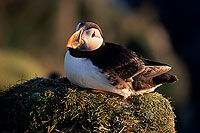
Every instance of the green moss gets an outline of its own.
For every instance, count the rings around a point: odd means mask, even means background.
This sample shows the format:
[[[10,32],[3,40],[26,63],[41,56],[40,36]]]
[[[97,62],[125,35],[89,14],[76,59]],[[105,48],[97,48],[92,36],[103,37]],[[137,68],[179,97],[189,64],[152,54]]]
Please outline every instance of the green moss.
[[[160,94],[156,93],[151,93],[139,96],[133,96],[125,100],[120,99],[120,98],[104,94],[94,94],[89,89],[85,89],[73,86],[70,83],[66,78],[54,79],[35,78],[24,83],[10,88],[8,91],[0,93],[0,106],[1,110],[0,115],[0,127],[1,127],[0,131],[21,132],[29,131],[36,132],[50,132],[54,131],[61,132],[59,131],[72,132],[119,132],[121,131],[126,132],[130,131],[135,132],[175,132],[174,125],[174,118],[175,116],[169,101]]]

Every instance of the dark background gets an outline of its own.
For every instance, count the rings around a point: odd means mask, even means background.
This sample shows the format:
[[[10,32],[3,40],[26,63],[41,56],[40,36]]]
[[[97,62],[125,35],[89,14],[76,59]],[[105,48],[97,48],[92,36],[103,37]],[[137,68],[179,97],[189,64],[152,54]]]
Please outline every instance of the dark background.
[[[197,108],[199,96],[199,87],[198,87],[200,71],[200,7],[199,9],[200,2],[192,0],[184,0],[180,1],[174,0],[161,1],[155,0],[103,0],[99,1],[95,0],[49,0],[43,1],[37,0],[33,1],[19,0],[7,0],[1,2],[0,7],[0,87],[3,91],[10,86],[20,83],[37,76],[47,77],[50,73],[55,72],[65,77],[63,65],[65,52],[65,44],[67,40],[74,31],[78,23],[82,21],[92,21],[98,24],[102,29],[106,41],[114,42],[125,45],[129,48],[142,54],[144,57],[170,64],[173,68],[170,73],[176,74],[180,80],[176,83],[171,85],[164,85],[156,90],[173,101],[170,103],[174,106],[176,115],[176,130],[179,132],[198,132],[199,109]]]

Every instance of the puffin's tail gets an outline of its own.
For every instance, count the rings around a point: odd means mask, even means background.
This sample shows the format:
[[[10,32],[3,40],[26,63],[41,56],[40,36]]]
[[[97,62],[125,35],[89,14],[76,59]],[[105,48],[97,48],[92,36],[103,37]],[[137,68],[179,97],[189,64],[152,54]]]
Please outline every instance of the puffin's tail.
[[[152,92],[158,87],[164,83],[172,83],[178,80],[176,76],[168,73],[165,73],[154,77],[143,79],[134,79],[132,83],[133,89],[135,90],[135,94],[140,94]]]
[[[162,74],[153,78],[153,82],[156,84],[168,83],[172,83],[178,80],[176,76],[168,73],[163,73],[165,74]]]

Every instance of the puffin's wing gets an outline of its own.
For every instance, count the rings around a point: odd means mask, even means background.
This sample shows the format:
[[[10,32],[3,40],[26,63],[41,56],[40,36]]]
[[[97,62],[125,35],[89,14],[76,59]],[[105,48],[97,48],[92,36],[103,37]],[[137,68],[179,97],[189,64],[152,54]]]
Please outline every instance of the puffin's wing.
[[[144,77],[148,78],[150,77],[154,77],[158,76],[167,72],[171,69],[171,66],[168,65],[163,63],[158,62],[143,58],[144,59],[142,59],[145,64],[145,70],[141,73]]]
[[[101,48],[97,50],[100,54],[97,56],[100,58],[98,62],[95,62],[95,60],[93,60],[94,64],[95,64],[101,68],[105,71],[110,71],[111,69],[114,70],[117,75],[124,80],[135,76],[144,71],[145,69],[145,64],[138,54],[120,45],[115,44],[111,43],[105,42],[105,45],[101,47]]]
[[[136,53],[132,51],[127,49],[128,50],[124,50],[121,54],[121,58],[117,61],[116,62],[113,67],[116,72],[119,76],[120,77],[123,79],[127,79],[135,76],[141,73],[145,70],[145,64]]]

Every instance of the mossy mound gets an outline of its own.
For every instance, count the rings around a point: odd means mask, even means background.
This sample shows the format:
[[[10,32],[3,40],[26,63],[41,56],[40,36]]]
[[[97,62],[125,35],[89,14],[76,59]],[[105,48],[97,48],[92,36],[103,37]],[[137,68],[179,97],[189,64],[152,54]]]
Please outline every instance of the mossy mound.
[[[169,101],[160,94],[156,93],[151,93],[139,96],[133,96],[125,100],[110,95],[102,94],[93,94],[89,89],[85,89],[73,86],[66,78],[54,79],[35,78],[24,83],[10,88],[8,91],[0,93],[0,106],[1,110],[0,115],[0,131],[19,132],[62,132],[60,131],[69,132],[140,132],[175,132],[174,125],[174,118],[175,116]]]

